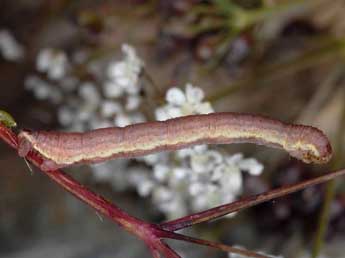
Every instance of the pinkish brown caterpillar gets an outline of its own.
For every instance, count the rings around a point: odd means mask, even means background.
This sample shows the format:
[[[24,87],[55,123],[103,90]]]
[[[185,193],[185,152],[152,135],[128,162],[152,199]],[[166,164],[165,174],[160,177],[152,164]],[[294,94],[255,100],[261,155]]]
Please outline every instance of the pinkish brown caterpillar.
[[[97,163],[119,157],[126,158],[140,156],[156,152],[180,149],[199,144],[253,143],[286,150],[290,155],[307,163],[325,163],[329,161],[332,155],[332,149],[326,136],[319,129],[309,126],[287,124],[277,120],[255,115],[235,113],[214,113],[210,114],[186,116],[162,121],[142,123],[121,127],[104,128],[81,133],[48,132],[42,131],[33,132],[23,131],[19,133],[19,146],[18,151],[20,156],[24,157],[33,149],[46,158],[41,168],[51,170],[75,164]]]

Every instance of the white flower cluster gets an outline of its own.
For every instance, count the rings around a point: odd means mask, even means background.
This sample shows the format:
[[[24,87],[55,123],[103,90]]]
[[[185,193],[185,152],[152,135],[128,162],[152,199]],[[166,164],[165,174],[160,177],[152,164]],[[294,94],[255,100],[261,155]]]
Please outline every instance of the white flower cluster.
[[[36,66],[37,70],[43,73],[46,73],[48,78],[52,80],[57,80],[61,79],[66,75],[66,71],[68,68],[68,62],[67,55],[62,51],[55,49],[48,48],[46,49],[41,50],[38,56]]]
[[[263,166],[254,159],[245,159],[242,154],[228,155],[214,149],[210,149],[205,144],[191,148],[181,150],[171,154],[163,153],[156,155],[150,155],[143,158],[149,165],[153,167],[153,174],[142,175],[136,175],[132,181],[136,186],[139,193],[143,196],[151,195],[157,208],[170,218],[174,218],[185,215],[191,212],[199,211],[223,204],[231,202],[241,193],[242,187],[242,171],[246,171],[252,175],[258,175],[263,171]],[[203,102],[204,94],[200,88],[187,84],[184,92],[178,88],[170,88],[166,94],[167,105],[160,107],[156,110],[156,118],[159,120],[164,120],[175,117],[193,114],[204,114],[214,112],[209,102]]]
[[[114,62],[109,64],[107,71],[108,80],[104,85],[104,89],[105,95],[109,98],[116,98],[124,95],[125,93],[136,96],[139,93],[140,87],[138,87],[139,79],[139,75],[142,69],[143,65],[142,60],[138,58],[136,52],[134,48],[126,44],[122,45],[122,50],[126,57],[123,60]]]
[[[120,126],[125,126],[131,124],[145,121],[144,116],[138,110],[141,103],[141,98],[139,94],[141,89],[139,78],[143,65],[143,61],[138,57],[134,48],[126,44],[122,45],[122,51],[125,55],[123,60],[110,63],[107,70],[107,79],[103,86],[104,95],[111,101],[104,102],[102,106],[102,112],[104,116],[110,116],[116,113],[115,125]],[[113,100],[119,98],[124,99],[123,109],[115,102]]]
[[[74,62],[68,59],[67,55],[63,51],[49,48],[41,50],[38,56],[36,64],[37,70],[46,76],[48,80],[42,78],[38,76],[31,76],[26,79],[26,88],[32,91],[37,99],[44,100],[48,100],[59,105],[58,116],[59,121],[66,129],[71,130],[83,131],[103,127],[116,126],[124,126],[130,124],[144,121],[145,117],[138,110],[140,103],[140,98],[139,94],[140,88],[138,77],[139,77],[142,65],[142,61],[138,58],[134,49],[128,45],[123,45],[122,50],[124,54],[124,59],[119,61],[108,64],[107,77],[103,79],[101,74],[96,74],[101,69],[92,69],[92,66],[102,66],[99,64],[90,63],[87,70],[94,73],[91,77],[96,78],[95,81],[81,81],[73,75],[74,68],[78,67],[80,62],[79,59]],[[102,88],[97,86],[102,84]]]
[[[185,215],[189,213],[204,210],[219,205],[234,201],[237,195],[241,193],[242,187],[242,171],[246,171],[252,175],[257,175],[261,173],[263,166],[254,159],[244,159],[242,154],[236,154],[232,156],[225,155],[215,150],[211,150],[204,146],[198,146],[193,148],[176,152],[175,154],[170,154],[170,157],[165,154],[156,155],[156,158],[145,158],[146,162],[153,167],[153,174],[146,174],[136,175],[131,180],[136,186],[140,195],[145,196],[152,195],[156,207],[170,218],[174,218]]]
[[[161,121],[177,117],[195,114],[206,114],[214,112],[212,107],[209,102],[202,102],[204,96],[204,92],[199,88],[192,85],[188,83],[184,92],[179,88],[176,87],[170,88],[166,94],[166,98],[167,104],[164,106],[157,108],[155,113],[156,115],[156,119]]]
[[[17,61],[23,58],[24,56],[24,48],[20,45],[9,31],[5,30],[0,30],[0,52],[1,54],[6,60],[11,61]]]
[[[119,159],[92,166],[93,173],[95,180],[110,183],[116,191],[122,191],[131,187],[136,189],[140,196],[146,197],[150,196],[156,208],[170,218],[174,218],[183,215],[233,201],[242,189],[242,171],[247,172],[252,175],[259,175],[264,167],[254,159],[246,159],[241,154],[229,155],[218,150],[210,149],[206,146],[195,146],[197,147],[182,150],[172,153],[161,153],[138,158],[135,163],[124,159]],[[66,129],[74,131],[83,131],[102,127],[121,126],[145,121],[146,117],[140,110],[141,99],[140,94],[141,89],[140,76],[143,64],[132,47],[128,45],[122,45],[122,51],[124,55],[123,60],[108,63],[105,70],[106,74],[102,73],[103,69],[94,69],[97,65],[102,68],[102,64],[93,63],[89,71],[93,71],[93,81],[82,81],[74,75],[73,68],[80,65],[79,61],[69,60],[66,54],[58,50],[48,49],[42,50],[38,56],[37,69],[47,77],[47,80],[37,76],[30,76],[26,82],[27,89],[31,90],[38,99],[51,101],[58,105],[58,120]],[[164,120],[175,117],[194,114],[204,114],[214,112],[210,103],[204,101],[204,93],[200,88],[187,84],[184,90],[175,87],[168,90],[166,94],[166,100],[167,104],[155,110],[157,120]]]

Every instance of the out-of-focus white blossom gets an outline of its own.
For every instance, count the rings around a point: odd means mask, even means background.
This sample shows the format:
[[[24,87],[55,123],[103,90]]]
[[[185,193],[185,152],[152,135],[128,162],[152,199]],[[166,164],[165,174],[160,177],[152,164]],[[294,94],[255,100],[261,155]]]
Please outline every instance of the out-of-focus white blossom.
[[[143,65],[143,61],[138,57],[134,48],[129,45],[125,44],[122,47],[122,51],[124,55],[124,59],[120,61],[117,61],[110,63],[107,72],[108,79],[104,85],[104,89],[105,95],[109,98],[116,98],[121,96],[125,94],[130,94],[134,95],[138,94],[140,90],[139,81],[139,76]]]
[[[29,76],[25,81],[25,88],[28,90],[32,91],[37,99],[42,100],[49,100],[56,104],[60,102],[62,99],[62,93],[53,85],[46,81],[36,76]]]
[[[86,82],[82,84],[81,84],[79,88],[79,94],[81,98],[85,100],[88,104],[88,105],[93,106],[96,108],[100,105],[101,101],[101,98],[99,92],[94,84],[90,82]]]
[[[36,64],[37,70],[44,73],[47,73],[48,78],[53,80],[57,80],[61,79],[66,75],[66,71],[68,67],[68,60],[66,55],[63,51],[55,49],[47,48],[45,49],[44,49],[39,52]]]
[[[65,126],[71,125],[74,119],[74,113],[72,109],[70,107],[66,106],[63,106],[58,109],[58,119],[61,125],[67,127]]]
[[[188,83],[186,86],[185,91],[183,91],[179,88],[175,87],[169,89],[166,95],[166,99],[167,103],[166,105],[156,109],[156,118],[161,121],[177,117],[195,114],[205,114],[214,112],[213,108],[209,102],[203,102],[204,95],[203,91],[199,88],[192,85]]]
[[[100,111],[102,116],[106,118],[112,117],[113,116],[117,114],[122,112],[122,106],[118,103],[110,100],[106,100],[101,103],[101,111]]]
[[[111,81],[106,81],[103,86],[104,90],[104,93],[106,97],[111,98],[116,98],[121,97],[124,93],[124,92],[123,88],[119,87],[115,82]]]
[[[111,161],[93,165],[91,165],[92,170],[94,179],[99,182],[108,183],[112,186],[115,191],[122,191],[126,190],[130,186],[130,182],[129,177],[124,177],[126,171],[130,174],[139,174],[137,173],[130,173],[132,172],[128,167],[128,161],[124,159],[116,159]]]
[[[241,193],[242,187],[242,172],[248,172],[251,170],[262,171],[262,164],[253,162],[251,167],[247,167],[247,163],[253,159],[245,159],[241,154],[235,155],[235,158],[223,154],[217,151],[208,149],[204,146],[201,148],[192,148],[185,154],[181,157],[178,153],[170,154],[171,159],[157,159],[155,164],[153,164],[153,173],[152,177],[147,179],[151,185],[153,179],[156,186],[152,188],[152,192],[153,200],[157,207],[170,218],[176,218],[176,211],[168,209],[170,203],[174,206],[178,204],[181,206],[178,209],[188,212],[193,212],[206,209],[233,201]],[[169,198],[164,195],[156,193],[157,189],[162,192],[161,186],[164,186],[165,191],[170,193]],[[144,183],[141,180],[139,184]]]
[[[92,166],[95,181],[110,183],[116,191],[120,191],[134,187],[141,197],[150,197],[156,208],[170,218],[174,218],[233,201],[242,192],[242,172],[246,172],[252,175],[259,175],[264,167],[254,159],[245,159],[242,154],[230,155],[220,152],[205,145],[200,145],[192,148],[184,149],[172,153],[164,152],[137,158],[134,164],[128,159],[119,159]],[[125,58],[109,63],[106,74],[102,73],[102,69],[87,69],[93,72],[94,81],[83,81],[66,74],[62,64],[68,60],[61,51],[47,49],[41,51],[37,63],[38,69],[49,74],[54,65],[60,68],[60,75],[56,76],[59,72],[53,72],[54,82],[48,82],[38,77],[31,77],[27,79],[26,86],[39,99],[53,99],[58,106],[58,120],[67,130],[82,131],[104,127],[117,126],[122,127],[132,124],[146,121],[146,117],[140,109],[141,100],[139,75],[144,63],[138,58],[134,49],[127,45],[123,45],[122,50]],[[212,113],[213,109],[209,102],[204,101],[204,93],[200,88],[187,84],[184,90],[176,87],[169,89],[166,94],[167,104],[156,109],[156,120],[162,120],[187,115]],[[73,69],[73,62],[69,68]]]
[[[20,45],[9,31],[5,30],[0,30],[0,52],[3,57],[7,60],[12,61],[17,61],[23,58],[24,56],[24,48]]]
[[[68,130],[88,130],[108,126],[123,126],[147,120],[139,110],[141,98],[138,94],[140,90],[140,86],[138,82],[138,77],[143,63],[137,56],[134,49],[128,45],[123,45],[122,50],[124,54],[124,59],[108,63],[108,67],[109,74],[104,74],[100,67],[105,67],[97,62],[92,62],[87,65],[86,70],[90,72],[95,81],[90,81],[82,82],[79,78],[72,76],[73,64],[62,50],[47,48],[40,51],[37,58],[37,70],[46,74],[53,82],[49,82],[37,76],[30,76],[26,82],[26,88],[32,91],[38,99],[52,100],[55,104],[59,104],[58,117],[59,121]],[[127,78],[131,85],[124,85],[126,75]],[[78,53],[83,56],[82,60],[87,60],[85,53]],[[98,69],[94,69],[89,67],[98,65]],[[78,60],[76,69],[81,64]],[[103,85],[103,93],[101,88],[97,85]],[[114,100],[114,97],[122,98]]]
[[[193,212],[199,211],[223,204],[231,202],[242,192],[242,172],[247,172],[253,175],[258,175],[263,171],[263,166],[254,159],[245,159],[242,154],[227,155],[215,150],[210,149],[205,145],[200,145],[192,148],[180,150],[174,153],[161,153],[156,155],[152,155],[141,158],[149,165],[153,167],[153,175],[145,178],[149,182],[141,181],[138,184],[150,185],[151,193],[156,207],[170,218],[175,218]],[[163,120],[184,115],[199,114],[205,114],[214,111],[208,102],[203,102],[204,94],[200,88],[187,84],[184,91],[176,87],[170,88],[166,94],[167,105],[157,108],[156,117],[159,120]],[[147,191],[144,196],[148,196]],[[153,182],[155,186],[152,187]]]
[[[138,109],[140,104],[141,100],[140,96],[136,95],[132,95],[128,96],[126,100],[126,104],[125,107],[127,111],[132,111]]]

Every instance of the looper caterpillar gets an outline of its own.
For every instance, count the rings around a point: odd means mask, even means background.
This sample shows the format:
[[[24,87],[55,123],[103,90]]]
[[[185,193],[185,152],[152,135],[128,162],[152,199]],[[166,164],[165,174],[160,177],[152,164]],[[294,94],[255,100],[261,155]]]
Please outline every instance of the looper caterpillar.
[[[43,167],[51,170],[75,164],[96,163],[119,157],[126,158],[144,155],[160,151],[175,150],[199,144],[218,144],[241,143],[250,143],[283,149],[292,156],[307,163],[325,163],[329,161],[332,155],[332,150],[328,139],[319,129],[309,126],[288,124],[280,121],[261,116],[228,112],[226,113],[216,113],[201,115],[193,115],[161,121],[142,123],[121,127],[104,128],[81,133],[75,132],[71,133],[39,131],[35,132],[23,131],[19,133],[19,155],[23,157],[33,149],[46,158]]]

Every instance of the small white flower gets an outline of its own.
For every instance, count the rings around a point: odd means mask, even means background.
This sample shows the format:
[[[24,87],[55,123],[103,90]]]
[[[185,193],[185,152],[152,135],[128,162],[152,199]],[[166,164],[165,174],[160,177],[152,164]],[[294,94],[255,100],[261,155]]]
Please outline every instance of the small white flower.
[[[207,151],[204,153],[199,153],[195,152],[191,157],[191,167],[195,172],[200,173],[205,173],[209,172],[214,169],[216,165],[222,161],[222,156],[219,152],[213,151]]]
[[[101,98],[99,92],[94,84],[90,82],[84,82],[79,88],[79,93],[80,97],[84,99],[87,105],[98,106],[99,103]]]
[[[161,203],[171,201],[173,198],[174,194],[169,188],[162,186],[157,186],[154,191],[153,194],[153,200],[158,203]]]
[[[35,76],[29,76],[25,81],[25,88],[32,91],[35,97],[40,100],[45,100],[49,99],[55,103],[59,103],[62,99],[62,95],[60,91],[47,82]]]
[[[5,30],[1,30],[0,33],[0,52],[5,59],[11,61],[17,61],[23,58],[24,56],[24,48],[20,45],[9,31]]]
[[[140,196],[145,197],[146,197],[150,194],[154,187],[154,183],[150,180],[147,179],[142,181],[137,185],[137,190]]]
[[[177,150],[176,152],[176,156],[177,158],[182,160],[187,158],[193,154],[194,152],[193,148],[184,148],[186,149]]]
[[[166,101],[171,104],[179,106],[183,105],[186,101],[186,97],[184,93],[181,89],[174,87],[169,89],[166,95]]]
[[[188,170],[184,168],[179,167],[172,169],[172,176],[175,180],[180,181],[186,178],[188,173]]]
[[[186,86],[186,96],[187,102],[191,103],[192,104],[198,104],[203,100],[204,96],[204,93],[201,88],[195,87],[191,84],[189,82]]]
[[[73,111],[69,107],[65,106],[61,106],[58,110],[58,119],[60,124],[64,126],[68,126],[71,125],[74,119],[75,115]]]
[[[61,79],[65,76],[68,65],[68,61],[67,57],[65,53],[59,50],[47,48],[48,49],[45,49],[41,50],[38,56],[36,66],[37,66],[37,70],[41,72],[46,72],[49,78],[53,80],[57,80]]]
[[[143,62],[138,57],[134,48],[126,44],[122,46],[122,50],[125,56],[123,60],[110,63],[108,67],[107,74],[109,81],[104,84],[105,95],[116,97],[120,96],[125,93],[135,95],[139,93],[140,89],[139,81],[139,77],[143,64]],[[118,89],[115,88],[118,87]]]
[[[82,105],[76,112],[76,119],[77,119],[83,122],[89,122],[92,118],[94,114],[93,113],[93,108],[91,106],[87,105]]]
[[[116,82],[107,80],[103,85],[104,95],[108,98],[117,98],[123,95],[124,93],[124,89],[117,84]]]
[[[178,196],[174,196],[176,197],[167,202],[163,202],[158,205],[158,208],[167,215],[167,218],[170,219],[177,218],[185,215],[188,211],[186,204],[183,199]]]
[[[238,162],[240,162],[243,158],[243,154],[241,153],[237,153],[233,155],[226,158],[226,162],[231,165],[238,164]]]
[[[200,195],[196,195],[195,198],[192,199],[192,203],[191,204],[193,208],[193,210],[198,211],[200,211],[208,208],[210,203],[208,202],[210,201],[209,196],[208,196],[205,194],[198,194]]]
[[[237,167],[232,166],[228,165],[222,165],[218,168],[222,170],[223,170],[223,175],[220,181],[219,182],[223,189],[226,189],[226,191],[235,195],[239,194],[241,192],[243,179],[242,178],[242,174],[240,173],[240,169]]]
[[[159,107],[161,108],[157,108],[155,111],[155,114],[156,120],[161,121],[163,121],[169,119],[166,112],[165,107]]]
[[[158,165],[154,166],[153,171],[154,178],[159,182],[163,182],[167,180],[169,174],[170,168],[168,166],[161,164],[156,164]]]
[[[180,117],[183,116],[183,113],[182,113],[180,108],[176,107],[171,107],[167,109],[166,112],[167,115],[169,119],[172,118]]]
[[[180,89],[176,87],[173,87],[168,90],[166,94],[166,99],[168,103],[164,106],[158,108],[155,112],[157,120],[161,121],[173,118],[187,115],[198,114],[205,114],[213,112],[212,107],[209,102],[202,102],[204,94],[201,88],[195,87],[190,84],[187,84],[184,92]]]
[[[139,106],[141,102],[141,98],[139,96],[135,95],[131,95],[127,97],[126,101],[126,105],[125,107],[127,111],[132,111],[138,109]]]
[[[163,121],[169,119],[179,117],[183,115],[183,114],[180,108],[179,107],[171,106],[167,106],[169,107],[165,107],[157,108],[155,112],[156,119],[159,121]]]
[[[248,173],[252,175],[257,176],[261,174],[263,170],[263,165],[256,160],[257,159],[249,158],[251,159],[245,159],[243,160],[239,163],[239,167],[241,170],[248,171]]]
[[[147,164],[151,166],[162,165],[166,165],[168,158],[169,157],[165,154],[167,153],[159,152],[161,153],[156,153],[148,155],[141,157],[136,158],[141,161],[143,161]]]
[[[128,86],[131,81],[131,75],[129,70],[127,70],[128,68],[125,62],[114,62],[109,65],[108,71],[109,77],[115,81],[116,81],[119,86],[124,88],[124,87]]]
[[[129,116],[123,113],[118,113],[120,114],[117,114],[114,121],[116,125],[120,127],[124,127],[131,124],[131,120]]]
[[[214,110],[209,102],[205,102],[195,106],[195,112],[198,114],[206,114],[213,113],[214,111]]]
[[[193,151],[193,153],[197,153],[200,154],[204,153],[208,150],[208,146],[204,144],[205,145],[197,145],[191,148]]]
[[[101,105],[100,111],[102,116],[106,118],[110,118],[110,117],[114,116],[114,115],[122,112],[122,108],[120,104],[116,102],[107,100],[106,100],[102,102]]]
[[[200,195],[204,190],[204,186],[205,188],[204,184],[202,184],[199,182],[194,182],[189,185],[188,190],[190,195],[195,196]]]

